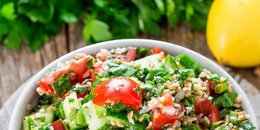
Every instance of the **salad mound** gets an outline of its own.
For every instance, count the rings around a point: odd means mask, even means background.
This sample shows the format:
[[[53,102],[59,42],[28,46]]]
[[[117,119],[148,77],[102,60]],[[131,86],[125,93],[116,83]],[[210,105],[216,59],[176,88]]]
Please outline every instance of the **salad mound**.
[[[159,48],[142,48],[129,47],[125,48],[117,48],[109,50],[102,49],[94,56],[83,54],[77,54],[74,59],[61,63],[55,68],[51,69],[42,79],[38,81],[38,87],[36,90],[40,96],[37,105],[31,111],[30,115],[23,118],[23,130],[79,130],[88,129],[92,130],[115,129],[120,129],[139,130],[150,129],[158,130],[162,129],[173,130],[211,130],[215,129],[220,130],[254,130],[255,126],[250,121],[247,114],[241,107],[241,96],[236,93],[233,89],[227,78],[215,74],[203,68],[191,58],[184,54],[180,54],[176,56],[168,55]]]

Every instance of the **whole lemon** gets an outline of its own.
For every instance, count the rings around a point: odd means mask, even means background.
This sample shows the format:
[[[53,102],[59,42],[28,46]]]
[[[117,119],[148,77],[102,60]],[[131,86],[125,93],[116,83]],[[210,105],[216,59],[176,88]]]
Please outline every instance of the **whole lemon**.
[[[227,64],[236,67],[250,67],[255,66],[260,64],[260,0],[215,0],[213,3],[209,13],[207,24],[206,37],[207,35],[207,41],[210,49],[213,54],[220,63]]]

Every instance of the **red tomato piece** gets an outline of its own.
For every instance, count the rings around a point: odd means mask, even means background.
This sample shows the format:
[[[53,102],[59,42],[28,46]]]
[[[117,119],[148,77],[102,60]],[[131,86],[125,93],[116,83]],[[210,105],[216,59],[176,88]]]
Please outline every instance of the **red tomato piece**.
[[[51,125],[53,128],[53,130],[66,130],[64,125],[61,119],[56,120],[55,122],[51,123]]]
[[[163,51],[159,48],[157,47],[155,47],[150,50],[152,50],[152,54],[158,54]]]
[[[111,55],[111,54],[108,50],[104,49],[101,49],[100,52],[99,51],[96,55],[96,58],[100,59],[102,61],[106,61],[107,57]]]
[[[77,98],[84,98],[88,93],[89,92],[85,92],[83,93],[77,94]]]
[[[111,104],[113,102],[115,103],[120,102],[126,105],[135,109],[139,109],[142,105],[142,93],[140,88],[138,84],[134,81],[129,78],[121,77],[115,77],[103,82],[94,88],[94,89],[93,93],[95,94],[95,98],[93,99],[93,103],[97,105]]]
[[[53,89],[52,83],[53,83],[60,77],[65,74],[68,74],[68,68],[66,67],[62,67],[64,68],[61,68],[54,72],[50,75],[45,77],[39,81],[38,80],[38,84],[43,90],[49,94],[54,94],[54,87]]]
[[[125,60],[129,62],[130,61],[134,61],[136,56],[136,48],[129,48],[127,53],[125,57]]]
[[[180,117],[178,116],[171,116],[164,114],[160,111],[157,109],[156,108],[153,112],[152,116],[152,120],[153,128],[156,130],[160,130],[165,124],[169,123],[173,123],[175,121],[180,119]]]
[[[89,56],[82,58],[76,61],[72,61],[69,65],[69,71],[72,71],[75,75],[76,80],[81,83],[82,82],[87,78],[90,77],[90,71],[87,67],[87,65],[86,67],[87,63],[91,57]]]
[[[101,75],[106,72],[107,72],[109,68],[108,67],[105,63],[102,63],[101,65],[93,69],[91,73],[91,77],[93,82],[97,79],[96,78],[95,74]]]
[[[90,77],[90,71],[87,67],[86,65],[88,61],[90,58],[90,56],[86,56],[86,57],[80,59],[76,61],[72,61],[68,63],[69,64],[57,70],[51,74],[45,77],[39,81],[38,80],[38,84],[42,90],[49,94],[55,94],[54,89],[52,85],[52,84],[56,82],[57,79],[64,75],[69,75],[73,84],[77,83],[75,82],[80,82],[80,83],[86,79],[86,78]]]
[[[159,98],[159,102],[165,106],[173,106],[174,104],[172,97],[170,94],[167,94],[163,95],[163,96]]]
[[[173,99],[172,101],[172,96],[169,94],[165,94],[165,95],[158,99],[159,100],[158,104],[153,107],[152,112],[152,125],[155,130],[160,130],[164,125],[168,123],[172,123],[179,119],[183,116],[184,112],[185,109],[184,109],[183,105],[179,104],[179,107],[174,106]],[[160,107],[162,108],[159,108]]]
[[[195,110],[195,114],[197,115],[201,113],[202,113],[207,116],[211,113],[212,105],[210,100],[202,98],[201,98],[197,100],[195,100],[194,108]]]
[[[207,89],[208,94],[209,92],[209,95],[212,95],[214,91],[213,90],[211,81],[207,80],[203,82],[204,85]]]
[[[213,123],[221,120],[219,110],[217,106],[215,105],[214,105],[211,111],[211,114],[208,116],[210,121],[210,124],[214,124]]]

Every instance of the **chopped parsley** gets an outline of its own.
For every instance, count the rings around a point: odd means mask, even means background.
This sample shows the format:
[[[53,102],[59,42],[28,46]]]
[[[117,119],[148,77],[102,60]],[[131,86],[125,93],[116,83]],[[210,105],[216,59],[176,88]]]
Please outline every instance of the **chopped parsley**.
[[[227,92],[223,93],[224,94],[218,96],[217,98],[216,96],[216,105],[224,108],[229,108],[234,107],[235,102],[236,98],[238,95],[238,94],[234,92],[228,93],[230,92]]]
[[[56,94],[61,95],[65,94],[72,86],[72,83],[70,77],[67,75],[63,75],[57,79],[58,80],[51,85],[55,88],[54,89]]]

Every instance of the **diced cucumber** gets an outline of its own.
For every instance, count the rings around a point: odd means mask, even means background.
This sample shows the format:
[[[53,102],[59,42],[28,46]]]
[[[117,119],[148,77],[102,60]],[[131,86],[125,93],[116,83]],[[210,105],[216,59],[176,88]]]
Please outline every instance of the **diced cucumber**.
[[[105,108],[98,106],[93,104],[91,100],[90,102],[88,102],[82,105],[83,113],[85,117],[86,123],[88,124],[88,128],[91,130],[95,130],[99,129],[105,125],[106,125],[107,121],[107,120],[104,116],[105,112],[106,112]]]
[[[184,54],[178,54],[180,55],[176,56],[177,62],[178,60],[181,66],[182,67],[186,69],[194,69],[194,70],[197,76],[198,75],[199,75],[202,70],[202,68],[198,63],[188,56]]]
[[[52,105],[50,106],[42,106],[42,108],[38,111],[32,115],[31,115],[24,117],[23,124],[23,129],[26,130],[32,130],[37,129],[44,128],[48,129],[49,128],[49,124],[54,121],[54,112],[56,108]]]
[[[216,130],[229,130],[229,128],[226,124],[222,124],[222,125],[216,128]]]
[[[77,99],[77,96],[75,92],[71,93],[70,94],[70,95],[66,97],[59,108],[61,114],[63,118],[64,116],[65,121],[64,122],[69,128],[70,129],[78,129],[85,128],[87,126],[83,113],[79,99]]]
[[[43,122],[39,122],[33,125],[31,125],[31,129],[29,130],[52,130],[50,122],[49,124],[41,123]]]
[[[140,66],[141,69],[147,68],[150,69],[158,69],[160,68],[162,64],[161,65],[161,61],[164,57],[164,53],[160,53],[158,54],[154,54],[141,59],[135,61],[135,65],[138,66]]]
[[[24,116],[23,123],[23,130],[30,130],[30,124],[29,124],[31,116],[30,118],[30,116],[26,116],[25,118]]]
[[[228,87],[229,85],[227,81],[217,84],[214,90],[217,94],[220,94],[228,90]]]
[[[234,111],[230,111],[229,120],[229,122],[233,123],[234,125],[238,125],[238,118],[239,112]]]
[[[62,108],[64,112],[64,117],[67,119],[69,119],[70,112],[75,108],[75,109],[79,109],[80,107],[80,102],[78,101],[76,93],[74,93],[76,92],[72,93],[68,96],[66,97],[62,103]]]

